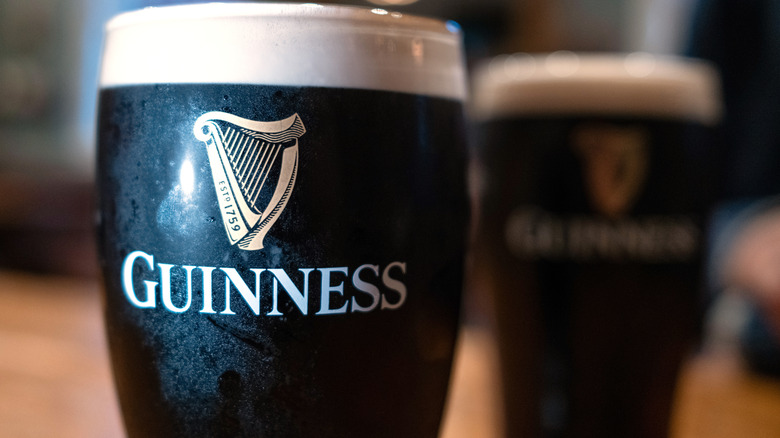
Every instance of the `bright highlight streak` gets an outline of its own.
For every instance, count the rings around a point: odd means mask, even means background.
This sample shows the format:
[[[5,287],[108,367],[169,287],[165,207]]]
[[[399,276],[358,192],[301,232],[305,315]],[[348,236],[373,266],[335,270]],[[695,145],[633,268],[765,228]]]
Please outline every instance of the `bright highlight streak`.
[[[185,196],[191,196],[194,191],[195,179],[194,170],[191,162],[189,159],[185,159],[182,164],[179,177],[180,185],[182,192]]]

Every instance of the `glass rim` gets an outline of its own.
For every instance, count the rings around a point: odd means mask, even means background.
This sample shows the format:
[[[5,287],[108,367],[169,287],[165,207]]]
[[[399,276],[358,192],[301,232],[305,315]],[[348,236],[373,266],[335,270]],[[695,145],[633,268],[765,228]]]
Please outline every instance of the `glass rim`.
[[[106,87],[160,83],[220,83],[292,86],[314,86],[384,90],[466,100],[467,91],[461,29],[457,24],[436,19],[366,8],[335,5],[236,2],[232,3],[203,3],[146,8],[120,14],[107,22],[99,87]]]
[[[474,111],[479,119],[524,115],[579,115],[598,114],[614,116],[626,115],[695,120],[707,124],[716,124],[722,116],[719,75],[714,66],[704,60],[681,56],[654,54],[642,52],[586,53],[560,51],[543,54],[516,53],[497,56],[481,65],[474,74]]]
[[[459,37],[461,33],[460,27],[456,22],[435,18],[392,11],[382,8],[373,8],[357,6],[332,4],[268,2],[208,2],[176,5],[156,6],[120,13],[109,20],[105,27],[108,32],[121,28],[158,21],[177,21],[248,17],[289,18],[302,18],[326,22],[348,22],[367,26],[392,27],[395,31],[406,30]]]

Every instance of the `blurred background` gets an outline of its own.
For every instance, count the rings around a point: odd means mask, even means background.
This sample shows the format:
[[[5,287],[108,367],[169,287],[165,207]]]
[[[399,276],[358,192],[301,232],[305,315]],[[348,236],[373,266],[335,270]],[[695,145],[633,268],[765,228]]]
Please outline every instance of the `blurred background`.
[[[0,0],[0,267],[40,271],[95,275],[95,263],[89,243],[91,230],[89,189],[93,169],[96,86],[104,22],[113,14],[142,7],[185,2],[167,0]],[[694,0],[348,0],[339,3],[390,8],[405,12],[452,19],[462,24],[470,67],[492,55],[522,51],[545,52],[564,49],[578,51],[648,51],[658,53],[682,53],[689,39]]]
[[[66,296],[80,295],[81,288],[97,296],[97,265],[92,234],[93,218],[94,127],[97,79],[104,21],[116,13],[143,7],[186,2],[158,0],[0,0],[0,310],[0,354],[0,436],[51,436],[19,428],[3,434],[3,420],[22,409],[41,407],[38,400],[21,408],[2,394],[12,387],[20,394],[29,389],[12,385],[11,363],[22,369],[27,363],[8,360],[25,348],[7,334],[22,329],[25,319],[43,318],[30,307],[58,300],[51,290],[38,297],[18,298],[13,292],[34,294],[43,289],[63,289]],[[773,204],[780,191],[780,3],[775,0],[350,0],[337,3],[382,8],[455,20],[463,27],[469,69],[497,54],[567,50],[585,52],[643,52],[698,56],[714,62],[722,74],[726,112],[714,150],[723,157],[719,207],[713,211],[712,248],[724,247],[737,226]],[[771,316],[772,299],[763,301],[719,281],[720,253],[713,252],[710,276],[711,282],[704,341],[688,377],[702,386],[683,386],[676,437],[780,436],[780,396],[780,355]],[[99,321],[90,320],[73,333],[86,343],[74,351],[102,358]],[[476,423],[495,420],[485,407],[464,400],[458,407],[477,417]],[[116,420],[113,416],[104,427],[90,436],[112,436]],[[72,356],[53,356],[47,343],[31,353],[56,360]],[[465,367],[490,375],[493,369],[476,359]],[[84,406],[114,402],[111,393],[104,393]],[[463,427],[474,436],[493,436],[473,425]],[[52,310],[50,321],[54,328],[73,323],[57,319]],[[490,340],[476,335],[478,352],[492,353],[481,344]],[[780,272],[769,262],[762,272],[770,277]],[[470,304],[478,322],[481,304],[475,299]],[[93,369],[108,383],[104,364]],[[100,313],[94,299],[84,298],[94,313]],[[766,256],[780,267],[780,252]],[[22,311],[8,310],[8,303],[23,306]],[[729,358],[725,361],[710,360],[721,353]],[[79,428],[70,436],[88,436]],[[465,385],[477,385],[467,375]],[[74,403],[70,397],[60,403]]]

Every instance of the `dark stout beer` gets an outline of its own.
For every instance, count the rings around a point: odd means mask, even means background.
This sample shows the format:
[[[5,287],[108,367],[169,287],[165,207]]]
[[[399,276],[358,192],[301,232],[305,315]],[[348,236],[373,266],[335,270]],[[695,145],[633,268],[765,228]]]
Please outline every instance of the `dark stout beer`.
[[[638,55],[624,56],[581,56],[561,52],[548,57],[520,55],[498,58],[477,77],[475,97],[480,123],[479,159],[482,170],[479,228],[475,241],[475,288],[492,295],[496,312],[507,420],[507,437],[530,436],[563,437],[664,437],[668,431],[668,417],[678,369],[696,334],[706,218],[713,185],[711,164],[715,151],[709,147],[707,126],[718,117],[714,75],[707,66],[695,62]]]
[[[467,211],[464,169],[463,77],[458,32],[452,25],[383,11],[309,5],[226,4],[162,8],[126,14],[109,23],[100,94],[98,138],[99,230],[109,344],[119,397],[128,434],[134,437],[176,436],[349,437],[436,437],[446,393],[458,319]]]

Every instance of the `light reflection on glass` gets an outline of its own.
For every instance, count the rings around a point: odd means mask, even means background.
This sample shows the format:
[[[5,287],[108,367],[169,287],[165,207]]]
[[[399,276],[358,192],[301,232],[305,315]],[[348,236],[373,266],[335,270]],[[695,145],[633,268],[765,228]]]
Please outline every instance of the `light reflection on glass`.
[[[187,158],[182,163],[179,176],[180,186],[183,196],[187,198],[191,196],[194,190],[195,182],[194,168],[189,158]]]

